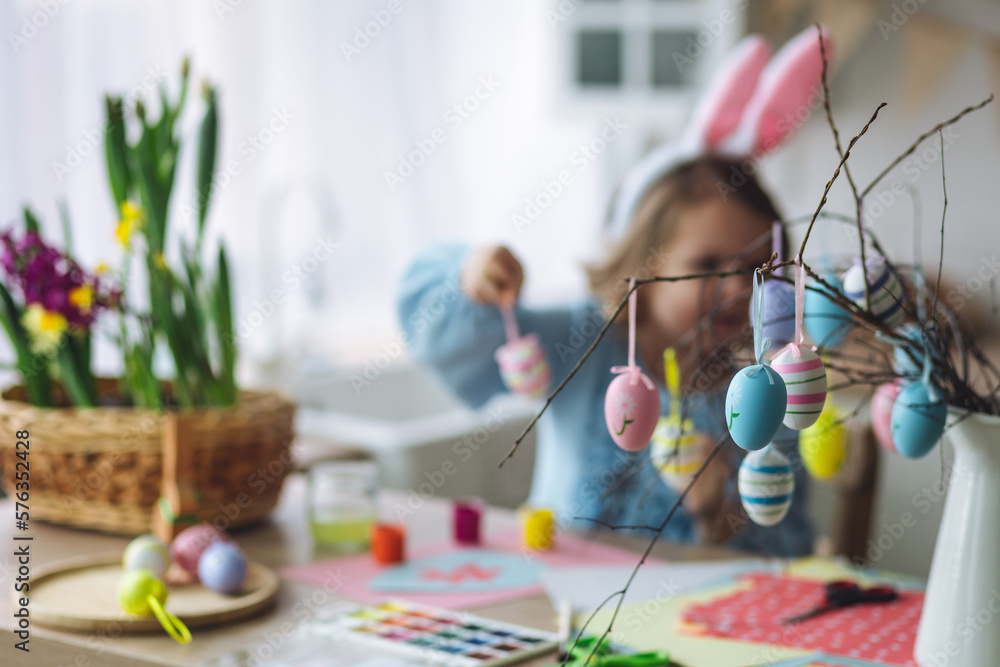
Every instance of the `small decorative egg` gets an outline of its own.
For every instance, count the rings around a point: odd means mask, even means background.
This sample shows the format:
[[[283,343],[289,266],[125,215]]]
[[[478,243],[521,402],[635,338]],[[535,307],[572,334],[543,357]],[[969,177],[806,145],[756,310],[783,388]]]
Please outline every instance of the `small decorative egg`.
[[[684,420],[682,425],[677,418],[666,416],[660,418],[653,436],[650,452],[651,460],[665,483],[672,488],[679,491],[685,488],[704,461],[705,457],[702,451],[702,436],[695,431],[694,424],[691,420]]]
[[[847,443],[847,433],[844,424],[840,423],[841,415],[833,401],[829,401],[814,424],[802,430],[799,436],[799,452],[804,465],[811,476],[818,479],[824,479],[834,476],[841,468],[845,458]]]
[[[162,607],[167,597],[167,589],[163,582],[148,570],[142,569],[127,570],[119,582],[117,594],[119,603],[123,610],[131,614],[147,616],[153,614],[149,601],[150,596],[158,601]]]
[[[725,414],[727,426],[734,442],[742,448],[751,451],[761,449],[771,442],[779,430],[785,415],[787,403],[787,392],[784,382],[778,373],[764,364],[760,364],[747,367],[739,371],[731,382],[726,397]]]
[[[229,536],[207,523],[203,523],[188,528],[179,533],[174,539],[170,548],[170,555],[179,566],[192,575],[197,576],[199,559],[204,551],[213,543],[219,541],[229,541]]]
[[[893,355],[895,372],[901,376],[914,380],[921,376],[923,368],[923,351],[918,352],[911,346],[896,345]],[[917,348],[921,348],[922,331],[918,325],[911,323],[905,323],[896,331],[901,335],[913,341]],[[915,352],[916,360],[910,354]]]
[[[202,553],[198,563],[198,576],[204,586],[219,593],[232,594],[239,592],[246,578],[248,567],[247,560],[241,549],[235,543],[218,541],[212,544]]]
[[[772,344],[778,346],[782,346],[792,341],[795,333],[795,297],[793,285],[776,279],[770,279],[763,282],[761,288],[762,292],[761,296],[763,305],[762,330],[763,336],[771,338]],[[751,302],[750,315],[750,323],[754,325],[755,315],[753,304]]]
[[[548,392],[551,376],[550,368],[543,348],[537,334],[529,334],[510,341],[495,351],[495,358],[499,365],[501,377],[510,391],[534,398],[543,398]]]
[[[771,362],[771,368],[781,375],[785,385],[787,396],[786,412],[782,422],[793,430],[801,430],[815,423],[823,409],[827,394],[827,379],[825,367],[820,357],[808,347],[798,346],[798,358],[791,346],[786,346]]]
[[[605,419],[612,438],[619,447],[628,451],[637,451],[643,449],[649,442],[656,427],[660,412],[660,400],[659,393],[652,382],[637,366],[615,378],[609,385],[605,399]]]
[[[872,314],[882,323],[891,328],[896,327],[905,315],[900,301],[902,290],[897,279],[882,258],[877,257],[867,261],[869,285],[869,297]],[[843,276],[843,284],[844,294],[862,308],[866,307],[864,287],[864,271],[858,261]]]
[[[748,453],[741,464],[738,474],[737,483],[742,503],[750,519],[762,526],[772,526],[783,520],[791,505],[795,481],[788,458],[774,446],[768,446],[760,450]]]
[[[909,458],[920,458],[930,452],[943,433],[947,416],[947,407],[944,401],[939,399],[929,386],[921,382],[913,382],[903,386],[892,409],[891,422],[893,441],[898,452]]]
[[[157,577],[162,577],[171,561],[166,545],[153,535],[143,535],[132,540],[125,549],[123,557],[123,566],[124,570],[147,569]]]
[[[810,289],[805,290],[803,309],[803,325],[811,340],[820,348],[833,348],[842,343],[850,330],[852,321],[851,316],[829,297],[824,288],[823,292]],[[835,275],[828,275],[823,277],[827,283],[839,290],[844,289],[841,282]]]
[[[898,453],[893,438],[893,434],[891,422],[893,407],[902,387],[902,380],[898,379],[893,382],[880,385],[873,394],[870,409],[870,418],[872,429],[877,440],[881,447],[890,452]]]

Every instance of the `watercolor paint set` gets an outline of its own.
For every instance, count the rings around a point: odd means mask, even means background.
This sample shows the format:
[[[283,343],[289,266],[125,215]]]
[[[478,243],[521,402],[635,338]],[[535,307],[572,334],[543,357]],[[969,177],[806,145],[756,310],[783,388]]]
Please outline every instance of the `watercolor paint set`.
[[[451,667],[491,667],[515,663],[557,649],[558,639],[556,634],[516,625],[497,622],[470,614],[445,610],[398,600],[391,600],[374,606],[339,606],[335,615],[327,615],[313,626],[320,625],[323,632],[338,638],[344,638],[426,663]]]

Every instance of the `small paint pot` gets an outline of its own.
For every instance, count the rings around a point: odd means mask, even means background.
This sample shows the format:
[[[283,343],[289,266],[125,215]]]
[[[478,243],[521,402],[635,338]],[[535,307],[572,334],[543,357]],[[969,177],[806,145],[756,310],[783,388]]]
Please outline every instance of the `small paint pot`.
[[[460,544],[476,545],[481,542],[480,530],[482,521],[483,511],[482,503],[474,499],[454,499],[453,504],[453,532],[455,541]]]
[[[401,524],[393,524],[377,523],[371,527],[371,549],[373,557],[377,563],[384,565],[393,565],[405,561],[405,527]]]
[[[523,534],[524,546],[533,550],[546,550],[552,547],[555,533],[554,518],[552,510],[544,508],[522,507],[520,513]]]

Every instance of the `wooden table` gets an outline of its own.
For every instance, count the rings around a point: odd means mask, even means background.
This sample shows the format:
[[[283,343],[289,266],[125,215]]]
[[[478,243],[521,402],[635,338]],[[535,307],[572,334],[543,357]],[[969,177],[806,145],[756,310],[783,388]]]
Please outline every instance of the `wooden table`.
[[[0,561],[0,665],[7,667],[104,667],[140,667],[154,665],[188,666],[247,647],[257,647],[287,639],[291,623],[303,619],[291,611],[313,594],[313,587],[284,580],[275,609],[263,616],[230,626],[198,631],[194,642],[183,647],[164,635],[134,635],[111,637],[103,633],[77,634],[46,629],[32,623],[28,654],[13,647],[19,639],[13,634],[13,589],[16,566],[13,556],[14,508],[10,499],[0,502],[0,541],[6,554]],[[305,511],[305,480],[298,474],[289,478],[271,522],[237,532],[235,538],[252,559],[274,568],[304,564],[330,556],[314,552]],[[31,521],[31,570],[71,557],[116,552],[121,553],[130,539],[53,526]],[[544,594],[477,609],[476,613],[491,618],[555,631],[555,613]],[[449,505],[445,500],[430,499],[407,521],[411,545],[441,542],[449,538],[450,524]],[[659,543],[653,553],[668,560],[709,560],[734,556],[719,549]],[[516,516],[509,510],[491,509],[485,517],[485,531],[505,531],[516,527]],[[646,541],[606,533],[599,539],[638,551],[645,547]],[[381,508],[386,517],[394,517],[393,504],[406,501],[402,494],[386,492],[381,499]],[[553,662],[554,655],[523,664],[540,665]]]

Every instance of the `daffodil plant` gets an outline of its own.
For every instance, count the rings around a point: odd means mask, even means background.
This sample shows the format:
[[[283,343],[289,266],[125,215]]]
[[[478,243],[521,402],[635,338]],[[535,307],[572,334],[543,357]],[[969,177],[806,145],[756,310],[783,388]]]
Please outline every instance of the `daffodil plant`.
[[[122,393],[136,405],[157,409],[173,405],[183,407],[232,405],[236,396],[231,296],[226,255],[221,244],[214,256],[214,270],[203,270],[205,225],[211,197],[217,140],[218,116],[215,90],[206,84],[202,89],[205,105],[196,148],[196,201],[191,210],[197,222],[193,243],[167,235],[172,211],[171,198],[181,145],[176,126],[187,100],[189,75],[185,60],[178,97],[172,101],[162,86],[159,97],[159,117],[154,120],[142,100],[129,110],[121,97],[107,96],[105,150],[111,193],[120,218],[113,232],[122,247],[117,281],[107,280],[104,266],[90,276],[68,256],[42,242],[37,221],[26,209],[24,237],[17,239],[10,230],[0,237],[5,284],[0,286],[0,316],[16,351],[18,369],[33,404],[52,405],[54,380],[60,382],[75,405],[95,406],[98,399],[90,363],[90,336],[95,321],[106,310],[118,315],[117,342],[123,353]],[[158,348],[165,345],[173,362],[173,374],[165,385],[153,370]],[[148,287],[147,299],[130,293],[130,286]],[[168,259],[177,255],[177,268]]]

